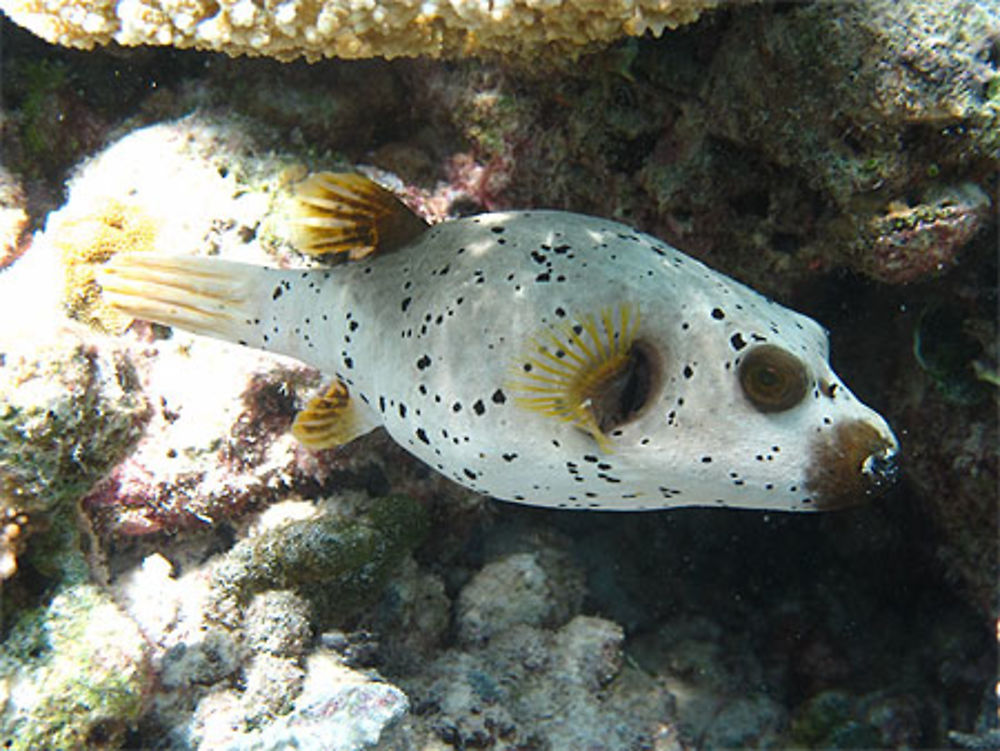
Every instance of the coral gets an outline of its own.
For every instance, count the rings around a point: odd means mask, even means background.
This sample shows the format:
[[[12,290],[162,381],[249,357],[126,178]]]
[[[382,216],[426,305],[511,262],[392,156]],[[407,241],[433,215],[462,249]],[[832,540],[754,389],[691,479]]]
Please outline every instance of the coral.
[[[946,271],[957,263],[957,254],[990,219],[990,198],[974,184],[964,184],[941,191],[915,206],[899,203],[892,204],[884,214],[873,218],[870,223],[870,236],[866,242],[859,243],[864,249],[861,255],[860,266],[873,277],[890,284],[901,284],[915,281]]]
[[[361,622],[360,627],[371,633],[379,634],[378,649],[381,669],[387,674],[402,675],[418,672],[435,656],[451,634],[452,604],[445,591],[444,581],[438,576],[422,569],[409,557],[404,560],[397,573],[387,584],[385,593],[376,606]]]
[[[550,625],[564,619],[567,613],[577,611],[583,595],[582,575],[575,570],[575,576],[550,577],[535,555],[528,553],[517,553],[485,565],[463,589],[456,603],[455,616],[460,642],[467,645],[485,642],[516,624],[536,626]]]
[[[426,55],[449,57],[493,53],[538,55],[540,51],[567,55],[627,34],[657,33],[696,20],[702,10],[716,6],[719,0],[640,0],[630,3],[607,3],[601,0],[541,4],[524,0],[499,3],[471,0],[417,4],[397,1],[375,5],[344,0],[287,0],[264,7],[249,0],[229,0],[223,3],[193,0],[170,4],[141,0],[127,4],[93,3],[71,0],[53,4],[34,0],[12,0],[3,8],[12,19],[50,42],[88,49],[113,41],[123,45],[152,44],[203,49],[238,54],[268,55],[285,61],[302,55],[311,61],[321,57],[359,58]]]
[[[337,655],[319,649],[307,658],[301,681],[302,687],[289,711],[262,729],[241,730],[234,696],[225,692],[211,695],[198,706],[196,722],[187,740],[202,747],[251,748],[277,751],[291,747],[313,751],[354,751],[370,747],[377,742],[385,729],[400,719],[410,706],[407,697],[395,686],[374,680],[344,666]]]
[[[77,747],[122,743],[145,747],[282,747],[319,738],[391,748],[507,748],[792,746],[791,717],[801,746],[839,742],[891,747],[994,747],[996,561],[996,426],[993,387],[977,387],[978,405],[948,400],[996,367],[996,231],[985,197],[996,193],[998,82],[994,2],[875,2],[845,5],[770,3],[733,7],[664,40],[629,40],[558,75],[470,62],[365,61],[302,66],[142,49],[78,54],[38,45],[19,57],[5,44],[4,155],[23,189],[11,199],[16,222],[42,223],[28,152],[38,144],[53,150],[37,168],[52,175],[89,146],[108,110],[95,102],[130,78],[143,107],[69,182],[67,203],[0,277],[2,375],[65,321],[47,311],[62,271],[54,265],[58,225],[96,216],[111,201],[138,207],[157,223],[156,248],[285,266],[304,263],[283,239],[281,205],[289,182],[309,171],[368,161],[425,216],[438,218],[490,208],[547,206],[619,218],[653,232],[809,312],[827,325],[859,392],[886,408],[905,443],[906,481],[881,503],[823,519],[694,511],[643,516],[571,515],[504,506],[431,478],[377,432],[348,451],[306,454],[286,434],[291,418],[321,381],[316,372],[140,323],[104,352],[128,345],[133,398],[155,405],[143,440],[89,496],[86,507],[103,538],[82,537],[74,501],[27,515],[15,504],[0,512],[0,569],[18,555],[22,569],[3,585],[4,629],[26,613],[48,618],[41,600],[89,579],[88,559],[107,555],[114,599],[140,629],[149,648],[148,700],[137,715],[127,697],[116,722],[97,722]],[[387,493],[405,493],[427,507],[433,534],[395,566],[372,566],[384,586],[376,601],[354,596],[364,580],[321,567],[354,562],[311,541],[356,541],[376,526],[364,511]],[[0,680],[5,724],[32,694],[12,693],[12,676],[35,673],[9,640],[0,649],[12,671]],[[81,443],[82,421],[63,443]]]
[[[565,76],[546,76],[468,63],[447,68],[423,64],[407,77],[421,105],[441,126],[455,129],[469,140],[470,150],[452,159],[453,183],[466,187],[466,201],[494,209],[542,205],[613,217],[632,223],[772,294],[791,295],[808,277],[843,266],[896,283],[932,277],[954,262],[963,244],[991,220],[988,204],[1000,158],[1000,99],[983,95],[997,76],[997,15],[991,2],[969,8],[954,0],[934,4],[878,1],[849,6],[761,4],[681,30],[664,43],[643,39],[585,59]],[[902,219],[911,226],[894,230],[892,222]]]
[[[234,348],[216,348],[197,338],[176,336],[147,347],[140,380],[150,401],[157,405],[144,436],[130,456],[111,471],[106,480],[84,499],[84,505],[103,534],[132,536],[152,534],[165,529],[202,528],[215,521],[232,518],[278,497],[289,488],[315,489],[323,472],[309,465],[288,431],[300,393],[317,380],[315,372],[301,367],[276,365],[269,357]],[[213,376],[198,380],[185,377],[195,361]]]
[[[75,520],[76,510],[70,505],[78,500],[137,442],[149,413],[145,398],[135,390],[136,374],[128,354],[111,348],[101,351],[69,335],[34,350],[14,348],[5,352],[0,374],[0,509],[6,525],[0,549],[7,572],[12,573],[10,544],[24,545],[23,535],[35,527],[46,528],[56,515]]]
[[[7,351],[0,377],[0,488],[29,514],[52,509],[65,501],[78,498],[137,442],[149,409],[141,394],[135,393],[136,373],[130,359],[121,351],[101,351],[72,338],[36,352]]]
[[[893,364],[874,387],[883,390],[898,430],[907,437],[904,443],[908,476],[916,493],[916,502],[936,527],[932,545],[937,561],[950,582],[991,622],[995,616],[1000,571],[995,521],[1000,510],[1000,456],[998,452],[997,387],[990,379],[1000,356],[997,332],[997,226],[982,234],[963,252],[963,261],[937,284],[917,287],[908,298],[885,300],[888,321],[904,304],[910,312],[887,331],[899,352],[888,357]],[[885,356],[884,350],[869,348],[867,356]]]
[[[762,669],[747,650],[735,647],[734,635],[725,633],[719,624],[708,619],[683,615],[663,622],[656,631],[639,637],[632,646],[632,655],[639,665],[656,675],[675,696],[684,697],[677,702],[676,721],[686,736],[699,738],[706,748],[768,747],[776,744],[787,716],[785,708],[755,685],[752,676],[759,675]]]
[[[509,750],[528,747],[555,748],[638,748],[649,744],[654,734],[670,724],[673,711],[670,695],[649,678],[623,661],[623,632],[619,626],[601,618],[577,616],[557,630],[551,631],[522,624],[512,625],[484,646],[467,652],[449,651],[432,663],[422,676],[402,681],[435,740],[423,744],[444,743],[458,748],[485,747]]]
[[[254,597],[247,608],[244,618],[245,636],[246,646],[255,652],[261,652],[282,657],[302,655],[311,637],[311,629],[307,603],[292,592],[283,590],[268,590]]]
[[[25,209],[25,196],[23,188],[15,176],[4,166],[0,164],[0,270],[4,269],[20,256],[27,247],[27,236],[28,215]]]
[[[157,222],[138,205],[130,204],[111,198],[93,214],[61,222],[56,229],[51,229],[50,241],[61,251],[65,273],[64,284],[64,298],[68,316],[85,323],[102,332],[119,334],[123,332],[131,322],[131,318],[113,309],[103,300],[95,276],[97,268],[119,253],[141,253],[150,251],[154,247],[158,227]]]
[[[213,570],[213,586],[216,591],[218,616],[225,622],[230,607],[244,603],[255,593],[268,589],[295,588],[328,607],[319,607],[339,620],[361,605],[372,601],[400,561],[425,535],[427,523],[424,510],[418,503],[404,496],[391,496],[375,501],[362,519],[346,520],[331,514],[312,519],[290,522],[240,542],[229,551]]]
[[[277,717],[287,714],[292,707],[296,696],[302,689],[305,672],[296,659],[265,653],[257,653],[249,660],[243,671],[243,691],[239,699],[246,728],[253,729],[272,723]]]
[[[128,727],[137,719],[148,691],[149,675],[145,643],[134,623],[124,616],[110,598],[94,585],[85,584],[65,588],[44,608],[20,613],[0,651],[0,681],[6,682],[7,700],[0,717],[0,744],[14,751],[43,748],[118,748]]]

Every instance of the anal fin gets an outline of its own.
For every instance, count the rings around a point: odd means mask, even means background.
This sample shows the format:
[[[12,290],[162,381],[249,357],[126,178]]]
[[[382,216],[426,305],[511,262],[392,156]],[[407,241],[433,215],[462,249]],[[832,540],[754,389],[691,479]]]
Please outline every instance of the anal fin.
[[[343,445],[375,428],[379,424],[367,408],[351,397],[347,386],[338,378],[323,393],[313,398],[296,417],[292,426],[292,433],[303,445],[312,450],[321,450]]]
[[[297,192],[298,214],[295,222],[298,228],[297,247],[304,253],[321,256],[330,254],[347,253],[350,260],[358,260],[372,254],[390,252],[406,245],[424,232],[428,225],[399,200],[393,193],[360,174],[322,172],[311,175],[299,185]]]

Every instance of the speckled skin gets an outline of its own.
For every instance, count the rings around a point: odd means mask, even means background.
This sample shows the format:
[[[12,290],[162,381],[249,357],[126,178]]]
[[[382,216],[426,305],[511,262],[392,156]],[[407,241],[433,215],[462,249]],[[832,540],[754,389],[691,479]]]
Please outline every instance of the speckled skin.
[[[368,405],[361,429],[383,425],[398,443],[454,481],[498,498],[546,506],[626,510],[696,505],[736,506],[763,509],[810,510],[838,505],[820,497],[816,464],[841,454],[835,435],[842,424],[863,423],[878,437],[885,456],[894,455],[897,443],[885,421],[853,396],[829,367],[827,335],[815,321],[789,310],[649,236],[611,221],[562,212],[534,211],[487,214],[439,224],[400,251],[329,269],[285,272],[205,260],[249,287],[235,319],[226,330],[204,331],[252,346],[290,355],[343,379],[354,398]],[[524,408],[511,394],[511,375],[524,360],[531,337],[560,322],[571,322],[626,303],[638,308],[641,317],[637,337],[656,353],[662,375],[637,419],[610,433],[610,453],[574,424]],[[781,413],[760,413],[743,394],[735,374],[742,355],[764,342],[780,346],[803,360],[811,386],[798,406]],[[861,474],[861,458],[831,473]],[[837,477],[847,487],[858,477]]]

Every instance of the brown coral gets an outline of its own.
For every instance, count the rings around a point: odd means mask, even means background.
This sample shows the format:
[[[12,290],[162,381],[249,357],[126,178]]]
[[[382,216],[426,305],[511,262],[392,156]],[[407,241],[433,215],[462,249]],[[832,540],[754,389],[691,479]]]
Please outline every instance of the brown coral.
[[[231,54],[265,55],[285,60],[303,56],[310,60],[326,57],[352,58],[413,56],[452,57],[498,53],[536,56],[543,51],[567,54],[626,35],[642,35],[649,29],[655,34],[696,20],[703,9],[714,7],[720,0],[635,0],[631,2],[608,2],[604,0],[579,0],[569,3],[528,0],[452,0],[365,2],[358,0],[282,0],[264,3],[253,0],[139,0],[127,3],[81,0],[13,0],[3,9],[16,22],[50,42],[87,49],[113,41],[125,45],[153,44],[221,51]]]
[[[131,323],[131,318],[113,309],[104,302],[95,278],[96,269],[115,255],[124,252],[145,252],[153,248],[159,226],[142,208],[109,198],[95,213],[68,220],[60,224],[53,240],[54,245],[61,251],[64,270],[64,305],[69,316],[106,333],[121,333]]]

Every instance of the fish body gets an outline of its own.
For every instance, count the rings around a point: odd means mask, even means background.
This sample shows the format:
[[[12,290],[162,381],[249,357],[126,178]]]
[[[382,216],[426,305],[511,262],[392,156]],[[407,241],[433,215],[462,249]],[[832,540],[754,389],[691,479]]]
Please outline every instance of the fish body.
[[[377,253],[326,269],[278,270],[210,259],[135,256],[119,260],[102,278],[111,303],[134,315],[293,357],[336,377],[333,387],[298,417],[298,434],[317,445],[344,443],[378,425],[425,463],[462,485],[497,498],[543,506],[627,510],[699,505],[815,511],[853,504],[891,481],[898,444],[885,420],[858,400],[829,367],[827,334],[814,320],[785,308],[664,243],[614,221],[558,211],[510,211],[459,219],[409,232],[395,252]]]

